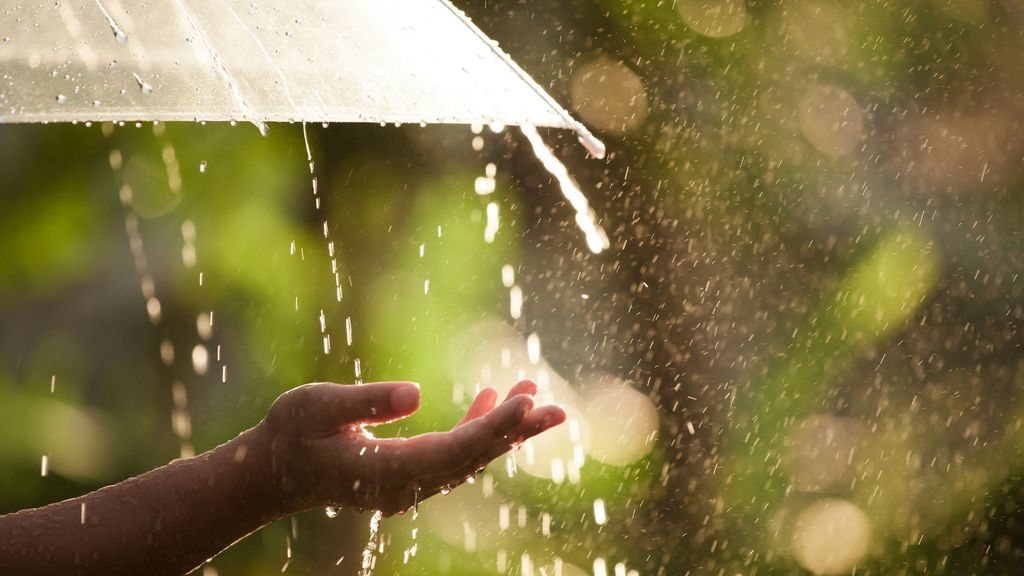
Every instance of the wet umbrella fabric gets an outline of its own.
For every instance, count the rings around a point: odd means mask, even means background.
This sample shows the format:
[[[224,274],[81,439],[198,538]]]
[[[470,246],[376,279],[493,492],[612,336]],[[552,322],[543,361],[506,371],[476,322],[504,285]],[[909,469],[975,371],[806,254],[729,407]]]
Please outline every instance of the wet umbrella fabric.
[[[0,122],[135,121],[246,121],[260,126],[279,121],[334,122],[438,123],[531,125],[575,129],[594,155],[602,155],[601,145],[592,136],[458,10],[445,0],[291,0],[287,2],[243,0],[155,0],[140,6],[123,0],[31,1],[0,7]]]

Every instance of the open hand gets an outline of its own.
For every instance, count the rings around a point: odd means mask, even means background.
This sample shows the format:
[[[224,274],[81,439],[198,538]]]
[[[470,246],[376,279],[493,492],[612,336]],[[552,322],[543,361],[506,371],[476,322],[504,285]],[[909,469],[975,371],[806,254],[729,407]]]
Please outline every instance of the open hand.
[[[566,420],[564,411],[554,404],[535,408],[532,396],[538,391],[534,382],[524,380],[515,385],[501,404],[496,406],[497,391],[487,387],[479,393],[462,420],[449,431],[424,434],[409,438],[376,439],[364,426],[390,422],[409,416],[419,408],[419,387],[404,381],[360,385],[308,384],[288,391],[275,401],[260,427],[268,439],[269,456],[264,464],[270,484],[298,510],[322,506],[347,506],[379,510],[388,515],[404,511],[418,501],[459,484],[484,468],[490,461],[530,438]]]

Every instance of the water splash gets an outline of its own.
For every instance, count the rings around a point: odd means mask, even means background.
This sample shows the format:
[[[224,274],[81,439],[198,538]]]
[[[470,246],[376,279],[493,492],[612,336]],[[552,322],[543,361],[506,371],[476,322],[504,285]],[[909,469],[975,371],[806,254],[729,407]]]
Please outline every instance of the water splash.
[[[584,233],[589,249],[596,254],[610,247],[610,242],[603,228],[596,222],[594,214],[584,194],[572,179],[563,163],[557,159],[549,147],[545,143],[534,126],[525,124],[520,126],[520,130],[530,143],[534,153],[548,171],[558,182],[563,195],[576,212],[575,220],[577,225]]]
[[[370,532],[368,541],[363,551],[362,556],[361,568],[359,574],[361,576],[372,576],[372,572],[375,562],[375,554],[379,545],[380,535],[380,524],[384,514],[380,511],[375,511],[371,517],[369,526]]]

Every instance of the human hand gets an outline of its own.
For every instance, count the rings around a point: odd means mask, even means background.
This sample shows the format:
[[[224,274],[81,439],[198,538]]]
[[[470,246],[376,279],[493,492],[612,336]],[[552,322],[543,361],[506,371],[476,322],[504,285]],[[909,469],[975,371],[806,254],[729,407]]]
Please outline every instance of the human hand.
[[[406,381],[359,385],[307,384],[280,395],[257,428],[269,449],[263,465],[271,486],[294,511],[323,506],[344,506],[379,510],[388,515],[404,511],[418,501],[464,482],[494,459],[526,440],[564,421],[565,413],[559,406],[549,405],[534,408],[532,396],[537,392],[537,385],[527,379],[515,385],[501,404],[496,407],[497,391],[489,387],[480,392],[462,420],[449,431],[424,434],[409,438],[375,438],[364,426],[390,422],[409,416],[419,408],[419,387]]]

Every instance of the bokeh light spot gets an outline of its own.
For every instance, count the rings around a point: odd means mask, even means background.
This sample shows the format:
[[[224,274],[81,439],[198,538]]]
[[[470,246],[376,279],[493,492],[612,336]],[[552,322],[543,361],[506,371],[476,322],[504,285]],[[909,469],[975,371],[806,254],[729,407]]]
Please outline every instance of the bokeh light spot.
[[[801,566],[817,575],[827,575],[847,573],[853,569],[867,553],[870,539],[870,524],[865,514],[854,504],[842,499],[824,499],[810,505],[800,513],[795,526],[793,540],[793,551],[797,561]]]
[[[584,415],[591,424],[591,443],[588,453],[598,461],[612,465],[628,465],[644,457],[652,448],[657,437],[659,420],[658,412],[649,398],[620,380],[610,380],[588,388],[581,398],[581,406]]]
[[[723,38],[740,32],[745,26],[747,22],[747,13],[745,3],[741,0],[680,0],[677,4],[677,9],[684,22],[693,30],[699,34],[713,38]]]
[[[571,78],[570,95],[573,107],[587,123],[603,130],[616,133],[625,133],[639,126],[648,116],[648,101],[645,89],[638,76],[623,63],[606,58],[599,58],[581,67]]]

